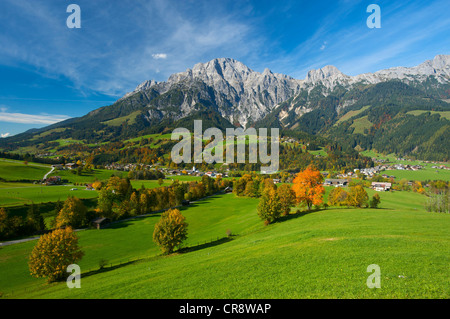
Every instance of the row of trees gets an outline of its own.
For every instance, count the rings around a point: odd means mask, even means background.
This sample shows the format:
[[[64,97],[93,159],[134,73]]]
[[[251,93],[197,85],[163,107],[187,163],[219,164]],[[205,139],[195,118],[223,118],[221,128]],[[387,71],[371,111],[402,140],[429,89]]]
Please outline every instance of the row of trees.
[[[261,198],[258,207],[258,215],[263,220],[266,225],[278,219],[282,215],[288,215],[292,206],[300,204],[306,206],[309,211],[313,205],[318,206],[322,204],[325,191],[323,185],[323,177],[318,170],[312,167],[308,167],[303,171],[299,172],[293,181],[293,185],[285,184],[278,186],[266,180],[261,194]]]
[[[94,186],[99,190],[98,204],[95,212],[91,213],[87,210],[83,203],[80,199],[73,197],[69,197],[65,202],[55,219],[54,227],[58,228],[66,226],[70,226],[75,228],[88,226],[89,220],[96,216],[108,218],[113,221],[126,218],[150,213],[182,205],[183,201],[188,200],[188,201],[195,200],[211,195],[229,186],[231,182],[219,178],[213,179],[208,176],[203,176],[201,181],[195,181],[183,183],[176,180],[169,186],[159,187],[151,189],[147,189],[143,186],[140,190],[133,189],[128,178],[121,178],[113,175],[104,186],[100,183]]]
[[[28,267],[31,275],[37,278],[47,278],[48,283],[64,279],[67,275],[67,267],[78,262],[85,255],[78,244],[78,237],[71,227],[69,227],[59,228],[40,237],[29,257]],[[169,209],[163,213],[159,221],[155,226],[153,236],[153,240],[161,249],[163,253],[168,254],[172,253],[176,247],[180,246],[183,241],[187,239],[187,224],[184,217],[178,209]]]
[[[262,176],[246,174],[234,182],[234,191],[237,196],[259,197],[260,201],[258,207],[258,215],[264,221],[266,225],[278,219],[280,216],[289,214],[292,206],[299,205],[305,206],[307,210],[311,210],[313,206],[319,207],[323,204],[325,206],[342,206],[365,207],[377,208],[380,202],[380,197],[377,193],[369,201],[369,196],[362,185],[356,185],[349,187],[348,191],[339,187],[332,190],[329,195],[328,203],[324,204],[323,198],[325,193],[325,189],[323,185],[323,177],[319,170],[311,166],[298,173],[294,179],[292,186],[289,184],[282,184],[278,186],[274,184],[272,179],[262,177]]]
[[[151,189],[142,188],[138,190],[133,189],[128,179],[124,179],[117,177],[111,177],[106,185],[101,188],[99,192],[97,215],[109,218],[113,220],[145,214],[181,205],[184,200],[196,200],[211,195],[228,186],[231,183],[220,178],[213,179],[205,175],[201,181],[195,181],[183,183],[176,180],[169,186],[160,187]]]
[[[38,205],[31,204],[27,211],[26,217],[24,217],[17,215],[10,216],[5,208],[0,208],[0,239],[2,240],[39,232],[43,232],[46,228],[43,217],[39,211]]]
[[[332,190],[329,195],[328,202],[328,206],[343,206],[364,207],[377,208],[381,200],[379,194],[374,194],[372,198],[369,201],[369,197],[365,189],[360,185],[349,187],[349,191],[347,191],[341,187],[337,187]]]

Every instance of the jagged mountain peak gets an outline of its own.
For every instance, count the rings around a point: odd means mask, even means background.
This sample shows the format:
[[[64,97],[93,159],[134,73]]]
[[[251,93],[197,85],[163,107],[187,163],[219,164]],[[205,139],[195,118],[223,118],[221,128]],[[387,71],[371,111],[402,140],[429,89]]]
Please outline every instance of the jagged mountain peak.
[[[332,65],[328,65],[316,70],[310,70],[307,75],[305,80],[308,82],[316,83],[320,81],[323,81],[329,79],[335,80],[341,78],[347,77],[346,75],[342,73],[339,69]]]

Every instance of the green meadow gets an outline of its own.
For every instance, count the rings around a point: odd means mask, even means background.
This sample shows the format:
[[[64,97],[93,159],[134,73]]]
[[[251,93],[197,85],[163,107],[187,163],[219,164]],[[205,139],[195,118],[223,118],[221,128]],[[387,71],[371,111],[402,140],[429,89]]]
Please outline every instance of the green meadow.
[[[410,192],[382,192],[380,209],[333,208],[309,212],[293,213],[265,227],[256,214],[257,199],[237,197],[233,194],[216,195],[182,209],[189,225],[188,236],[184,248],[169,256],[162,256],[152,240],[153,227],[159,219],[159,214],[118,223],[104,230],[85,230],[79,232],[80,244],[86,255],[79,263],[82,271],[80,289],[68,289],[65,283],[48,284],[42,279],[34,279],[28,273],[27,258],[36,241],[0,248],[0,290],[5,298],[385,298],[450,298],[450,286],[448,272],[450,249],[450,218],[449,214],[427,213],[423,207],[426,196]],[[370,289],[365,285],[368,277],[367,267],[372,264],[379,264],[381,273],[381,289]],[[107,266],[99,271],[99,259],[108,260]],[[228,228],[234,236],[226,238]]]
[[[0,178],[1,178],[7,181],[30,180],[40,180],[51,170],[51,166],[49,165],[33,163],[29,163],[25,166],[24,162],[4,159],[0,159]]]
[[[113,170],[101,169],[93,169],[89,172],[84,170],[81,175],[77,175],[76,170],[56,170],[48,176],[59,176],[62,180],[66,180],[72,183],[92,183],[97,180],[101,181],[105,181],[109,179],[113,175],[121,177],[127,177],[127,172]]]
[[[1,187],[5,183],[0,183],[0,206],[5,207],[22,205],[34,203],[36,204],[40,203],[55,202],[59,200],[63,201],[70,196],[74,196],[82,199],[87,198],[96,198],[98,195],[96,191],[92,191],[86,190],[84,186],[44,186],[28,184],[29,186],[11,187],[10,182],[6,184],[10,187]],[[78,190],[70,190],[75,188]]]

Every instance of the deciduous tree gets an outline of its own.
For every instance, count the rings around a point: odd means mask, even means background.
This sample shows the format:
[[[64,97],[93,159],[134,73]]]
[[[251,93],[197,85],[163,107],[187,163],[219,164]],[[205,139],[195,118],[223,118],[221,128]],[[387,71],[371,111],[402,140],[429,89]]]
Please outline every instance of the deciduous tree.
[[[266,225],[274,221],[279,218],[282,212],[282,206],[279,198],[277,192],[276,188],[267,187],[264,190],[260,199],[257,209],[259,217],[264,221]]]
[[[160,247],[164,254],[168,254],[172,253],[175,248],[180,246],[183,241],[187,239],[187,229],[188,225],[183,216],[178,209],[170,209],[163,213],[159,221],[155,226],[153,235],[153,239],[156,244]]]
[[[281,205],[282,212],[284,215],[288,215],[290,211],[291,207],[295,205],[295,193],[292,189],[292,187],[288,184],[283,184],[277,187],[277,189],[278,198],[279,198]]]
[[[355,185],[357,186],[350,187],[350,189],[348,193],[347,200],[349,206],[361,207],[365,206],[366,208],[368,205],[368,200],[369,198],[367,193],[364,188],[360,185]]]
[[[47,277],[48,281],[50,282],[62,279],[67,274],[66,270],[69,265],[78,262],[84,254],[78,246],[78,238],[70,226],[64,229],[58,229],[50,233],[41,236],[31,253],[29,260],[29,268],[31,275],[37,278],[43,277]]]
[[[344,189],[340,187],[335,187],[330,193],[328,197],[328,205],[331,206],[343,206],[347,205],[347,200],[348,194]]]
[[[372,198],[369,203],[370,208],[377,208],[378,206],[381,201],[379,194],[374,194]]]
[[[65,200],[63,207],[56,217],[56,226],[57,228],[65,226],[79,227],[84,225],[86,221],[87,210],[85,206],[81,200],[75,197],[71,196]]]
[[[296,195],[297,202],[305,204],[309,211],[313,205],[320,205],[323,201],[323,195],[325,192],[323,185],[323,176],[319,173],[321,172],[310,166],[303,171],[299,172],[293,181],[293,185],[292,187]]]

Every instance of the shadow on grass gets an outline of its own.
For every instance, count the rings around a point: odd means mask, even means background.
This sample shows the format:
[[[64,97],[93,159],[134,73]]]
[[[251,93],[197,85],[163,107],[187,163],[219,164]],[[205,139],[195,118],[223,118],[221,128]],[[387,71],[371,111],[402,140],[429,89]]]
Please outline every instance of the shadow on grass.
[[[326,211],[331,209],[336,210],[353,210],[357,209],[368,210],[391,211],[395,210],[391,208],[385,208],[379,207],[375,208],[365,207],[351,207],[343,206],[341,207],[332,207],[325,209],[315,208],[310,210],[292,213],[289,214],[285,216],[282,216],[275,221],[274,223],[284,222],[289,220],[298,218],[313,213],[321,211]]]
[[[125,219],[112,222],[109,224],[103,227],[101,230],[115,229],[124,228],[129,226],[133,224],[134,221],[147,219],[148,218],[160,217],[161,216],[161,212],[152,212],[152,213],[141,216],[132,217]]]
[[[138,262],[142,260],[143,259],[137,259],[139,260],[135,260],[122,263],[116,265],[108,266],[103,267],[98,269],[89,271],[81,274],[82,278],[83,278],[99,274],[115,270],[126,266],[131,265]]]
[[[203,198],[205,199],[201,199],[194,201],[190,202],[190,204],[186,206],[181,206],[179,207],[180,211],[183,210],[189,209],[190,208],[202,206],[202,205],[211,203],[211,200],[221,198],[222,193],[218,193],[218,194],[213,195]]]
[[[298,218],[315,212],[322,211],[324,210],[322,209],[312,209],[308,211],[304,211],[293,213],[287,214],[289,215],[281,216],[281,217],[277,219],[275,223],[284,222],[289,220]]]
[[[145,215],[126,218],[126,219],[115,221],[107,225],[102,229],[115,229],[128,227],[132,221],[146,219],[144,218],[160,217],[163,212],[171,208],[166,209],[158,210]],[[213,195],[206,197],[206,198],[191,202],[188,206],[181,206],[171,207],[178,209],[182,211],[189,209],[189,208],[198,207],[202,205],[211,203],[211,200],[215,199],[220,198],[221,193]]]
[[[193,246],[182,248],[175,252],[180,253],[187,253],[200,250],[203,249],[216,246],[229,242],[233,240],[233,235],[229,236],[231,237],[225,237],[209,242],[201,244],[199,244],[195,246]]]

